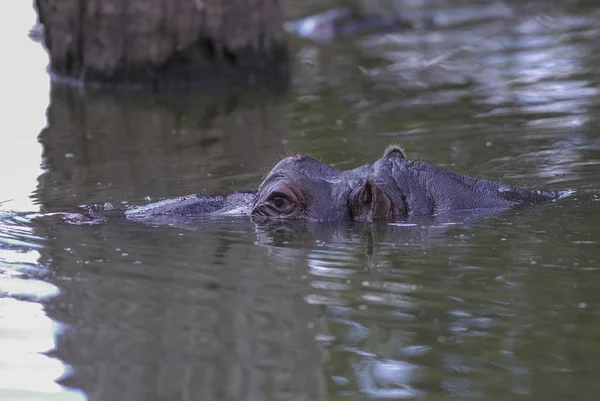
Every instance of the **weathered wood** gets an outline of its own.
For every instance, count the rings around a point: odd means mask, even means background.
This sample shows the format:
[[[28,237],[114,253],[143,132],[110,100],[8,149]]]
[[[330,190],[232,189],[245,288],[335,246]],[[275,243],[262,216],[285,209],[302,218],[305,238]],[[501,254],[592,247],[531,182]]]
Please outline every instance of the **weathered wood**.
[[[39,18],[44,27],[44,41],[50,55],[51,71],[55,77],[74,82],[148,86],[219,86],[225,83],[254,84],[269,79],[287,79],[287,51],[283,30],[282,0],[74,0],[36,0]]]

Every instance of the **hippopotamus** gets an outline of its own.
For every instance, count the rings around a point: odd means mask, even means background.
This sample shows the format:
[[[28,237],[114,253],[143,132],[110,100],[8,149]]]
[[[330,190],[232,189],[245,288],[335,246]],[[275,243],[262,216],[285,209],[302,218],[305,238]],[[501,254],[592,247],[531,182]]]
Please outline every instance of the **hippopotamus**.
[[[302,219],[314,221],[344,220],[372,221],[378,219],[404,217],[414,215],[439,215],[460,211],[504,210],[509,208],[552,201],[562,196],[560,191],[551,192],[525,189],[456,173],[429,162],[408,160],[403,150],[397,144],[387,147],[382,157],[373,163],[343,171],[331,167],[311,157],[299,154],[285,158],[272,168],[256,191],[238,192],[222,195],[191,195],[161,201],[127,210],[114,210],[110,207],[89,208],[83,213],[90,218],[118,216],[137,221],[151,221],[210,216],[250,216],[260,219]]]

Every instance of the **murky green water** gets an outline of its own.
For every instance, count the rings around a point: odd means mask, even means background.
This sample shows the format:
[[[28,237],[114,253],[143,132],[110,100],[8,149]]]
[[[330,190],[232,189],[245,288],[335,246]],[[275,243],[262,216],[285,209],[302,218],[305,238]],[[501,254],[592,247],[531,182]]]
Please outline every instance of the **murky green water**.
[[[0,399],[179,400],[283,400],[452,398],[552,400],[597,400],[600,396],[600,242],[599,15],[594,9],[534,7],[508,3],[489,18],[475,18],[470,5],[439,10],[436,27],[393,34],[366,36],[322,44],[293,40],[294,81],[292,90],[207,97],[101,93],[52,88],[49,107],[45,61],[27,67],[33,85],[18,84],[27,101],[3,92],[9,114],[0,125],[3,133],[0,201],[13,199],[0,205]],[[431,161],[463,173],[531,188],[575,190],[575,194],[559,202],[487,216],[458,215],[447,218],[413,218],[392,223],[253,223],[247,218],[161,227],[118,221],[88,226],[68,225],[55,218],[37,218],[31,213],[61,211],[83,203],[137,204],[195,192],[217,192],[255,188],[271,165],[290,152],[308,153],[343,170],[373,161],[391,141],[404,145],[410,158]],[[21,44],[38,58],[36,43]],[[12,76],[2,78],[15,87],[16,65]]]

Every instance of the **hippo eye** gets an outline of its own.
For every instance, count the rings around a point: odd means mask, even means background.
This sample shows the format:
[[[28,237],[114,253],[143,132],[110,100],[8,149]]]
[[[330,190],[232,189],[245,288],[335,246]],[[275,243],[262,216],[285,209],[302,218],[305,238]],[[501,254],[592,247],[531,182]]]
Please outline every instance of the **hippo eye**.
[[[279,196],[276,196],[272,198],[271,201],[274,206],[278,208],[283,208],[286,204],[289,201],[283,197]]]
[[[284,194],[280,193],[274,193],[269,197],[268,202],[276,209],[280,212],[284,212],[288,210],[293,204],[291,200]]]
[[[260,199],[252,211],[252,215],[286,219],[296,218],[303,212],[302,205],[293,193],[289,193],[281,191],[272,191],[261,201]]]

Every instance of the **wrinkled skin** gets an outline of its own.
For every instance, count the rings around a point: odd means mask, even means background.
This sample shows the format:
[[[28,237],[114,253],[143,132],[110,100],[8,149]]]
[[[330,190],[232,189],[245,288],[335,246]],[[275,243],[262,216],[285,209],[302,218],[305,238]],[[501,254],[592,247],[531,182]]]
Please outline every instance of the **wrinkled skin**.
[[[260,186],[252,210],[252,215],[280,218],[300,218],[316,220],[354,219],[367,221],[386,217],[416,215],[431,215],[460,210],[489,209],[504,209],[521,205],[540,203],[557,199],[559,193],[526,190],[499,183],[476,179],[455,173],[430,163],[406,160],[401,148],[391,147],[385,152],[384,156],[373,164],[346,171],[339,171],[327,166],[312,158],[300,155],[288,157],[275,166]]]
[[[531,191],[499,183],[477,179],[452,172],[431,163],[407,160],[399,147],[389,147],[382,158],[371,165],[365,165],[352,170],[340,171],[307,156],[297,155],[285,158],[274,167],[261,184],[257,192],[243,192],[213,196],[193,195],[159,202],[125,211],[110,211],[111,215],[124,215],[127,219],[137,220],[168,221],[175,218],[190,218],[200,216],[253,216],[257,218],[288,219],[304,219],[317,221],[350,219],[368,221],[385,218],[414,215],[438,215],[454,211],[477,210],[502,210],[517,206],[540,203],[555,200],[562,195],[558,192]],[[107,214],[89,209],[86,214],[94,217]]]

